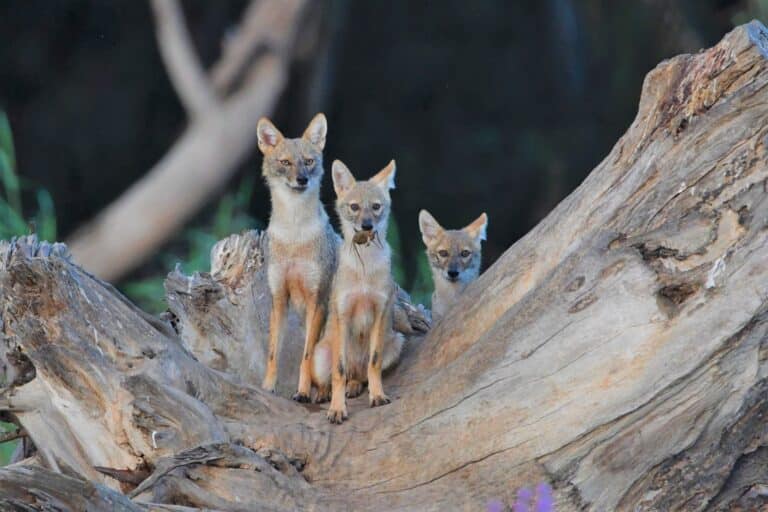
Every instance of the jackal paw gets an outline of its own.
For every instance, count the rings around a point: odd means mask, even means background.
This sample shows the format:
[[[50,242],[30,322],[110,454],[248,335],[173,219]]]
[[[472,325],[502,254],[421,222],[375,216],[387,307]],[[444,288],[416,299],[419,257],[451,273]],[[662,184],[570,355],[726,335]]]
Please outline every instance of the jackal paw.
[[[261,386],[264,390],[274,394],[275,392],[276,383],[274,379],[267,379],[265,378],[262,382]]]
[[[371,396],[369,400],[370,407],[375,407],[385,405],[391,403],[390,398],[384,394],[375,396]]]
[[[346,407],[335,409],[337,408],[330,407],[327,413],[327,417],[331,424],[341,424],[348,416],[347,412]]]
[[[347,398],[354,398],[359,396],[363,392],[364,386],[362,382],[354,380],[349,380],[346,385],[346,394],[345,392]]]
[[[331,392],[330,388],[322,389],[324,388],[318,388],[314,401],[314,403],[321,403],[328,402],[331,397]]]
[[[311,398],[309,394],[300,392],[296,392],[292,397],[293,400],[300,403],[309,403],[311,402]]]

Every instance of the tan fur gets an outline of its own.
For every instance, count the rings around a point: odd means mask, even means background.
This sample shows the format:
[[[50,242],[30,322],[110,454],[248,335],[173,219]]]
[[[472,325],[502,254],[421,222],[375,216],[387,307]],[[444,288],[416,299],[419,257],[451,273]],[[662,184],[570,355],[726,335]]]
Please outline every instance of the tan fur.
[[[285,316],[289,306],[304,313],[306,333],[297,393],[293,397],[296,401],[309,402],[311,389],[311,357],[326,317],[326,305],[336,264],[336,251],[340,241],[330,224],[319,198],[319,190],[323,173],[322,156],[326,134],[326,121],[323,114],[318,114],[311,122],[301,138],[286,139],[268,119],[260,119],[258,126],[258,145],[264,156],[263,175],[269,187],[272,201],[272,212],[267,230],[269,245],[269,258],[267,266],[267,276],[272,297],[267,368],[262,385],[267,390],[274,391],[276,383],[281,337]]]
[[[391,274],[391,251],[386,242],[386,231],[391,203],[388,190],[394,186],[395,165],[393,161],[369,181],[357,182],[343,163],[335,160],[332,170],[333,181],[337,196],[337,212],[340,218],[344,240],[339,250],[338,265],[331,293],[330,312],[325,335],[318,345],[313,362],[313,380],[318,389],[318,397],[321,401],[331,395],[328,417],[332,423],[341,423],[347,416],[346,397],[359,395],[367,381],[369,389],[369,402],[372,407],[389,403],[382,384],[381,371],[396,363],[402,347],[403,337],[392,329],[395,287]],[[375,234],[372,241],[359,245],[355,243],[355,237],[367,224]]]
[[[431,268],[435,290],[432,297],[432,317],[437,320],[445,314],[449,307],[472,281],[478,277],[481,263],[481,241],[485,240],[485,236],[488,219],[485,212],[469,225],[459,230],[445,230],[426,209],[419,213],[419,224]]]

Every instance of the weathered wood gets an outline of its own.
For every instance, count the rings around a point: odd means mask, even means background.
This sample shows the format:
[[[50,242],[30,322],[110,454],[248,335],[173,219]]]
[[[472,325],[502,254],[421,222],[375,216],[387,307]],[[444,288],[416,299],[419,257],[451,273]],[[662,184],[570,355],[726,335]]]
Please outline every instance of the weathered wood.
[[[50,471],[37,466],[14,465],[10,467],[0,468],[0,509],[25,511],[34,510],[108,511],[113,512],[148,512],[175,511],[179,512],[200,510],[187,507],[152,503],[135,503],[123,495],[101,485],[81,480]]]
[[[38,467],[15,466],[0,469],[0,509],[5,510],[110,510],[117,512],[139,512],[147,509],[134,503],[123,495],[99,485],[48,471]]]
[[[150,502],[232,510],[480,510],[490,498],[510,499],[516,487],[546,480],[552,483],[559,510],[722,510],[765,506],[766,474],[759,469],[768,446],[767,407],[768,245],[768,138],[768,31],[756,21],[736,29],[710,50],[665,61],[647,76],[636,121],[598,168],[532,232],[508,250],[422,340],[412,342],[403,361],[386,380],[393,404],[369,410],[365,397],[350,401],[350,420],[339,427],[327,424],[322,406],[303,406],[252,387],[266,325],[264,288],[259,234],[234,236],[218,245],[211,275],[170,276],[167,286],[172,321],[182,335],[133,308],[111,288],[79,269],[62,248],[26,239],[0,246],[3,337],[6,344],[35,368],[0,394],[0,409],[10,410],[39,448],[39,465],[130,493],[137,507]],[[1,470],[0,486],[21,494],[26,478]],[[110,468],[117,481],[92,467]]]

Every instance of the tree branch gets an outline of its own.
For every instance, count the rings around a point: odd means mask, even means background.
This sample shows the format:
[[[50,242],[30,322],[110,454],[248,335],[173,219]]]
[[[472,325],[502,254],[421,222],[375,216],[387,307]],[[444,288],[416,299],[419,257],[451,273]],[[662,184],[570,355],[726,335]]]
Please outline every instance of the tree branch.
[[[181,101],[190,117],[200,117],[216,107],[217,101],[213,90],[194,50],[184,18],[183,12],[178,0],[150,0],[155,19],[158,45],[171,81]]]
[[[212,68],[210,76],[216,90],[225,95],[242,80],[246,71],[256,58],[259,51],[269,50],[275,53],[284,55],[291,51],[289,43],[293,38],[275,37],[274,25],[286,25],[286,19],[291,19],[302,6],[302,0],[284,0],[280,1],[268,0],[250,1],[246,9],[241,22],[233,34],[224,39],[222,56]]]
[[[9,442],[29,435],[27,433],[22,427],[11,432],[7,432],[3,434],[0,434],[0,443]]]
[[[264,0],[265,3],[282,5],[281,13],[266,29],[275,49],[264,52],[251,65],[241,88],[227,100],[195,121],[162,159],[142,178],[102,211],[97,217],[78,230],[68,241],[72,255],[85,268],[104,279],[113,280],[127,273],[147,257],[200,208],[205,201],[220,189],[251,150],[255,142],[257,119],[271,112],[287,82],[290,59],[284,48],[291,46],[306,0]],[[167,5],[161,0],[155,1],[162,6]]]

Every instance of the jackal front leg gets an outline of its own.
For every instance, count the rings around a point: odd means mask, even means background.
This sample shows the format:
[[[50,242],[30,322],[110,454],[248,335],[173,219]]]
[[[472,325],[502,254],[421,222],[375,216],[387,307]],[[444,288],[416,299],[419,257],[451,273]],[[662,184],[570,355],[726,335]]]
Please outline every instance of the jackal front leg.
[[[280,338],[287,305],[287,291],[283,288],[273,291],[272,302],[272,309],[270,314],[269,333],[269,346],[266,371],[262,383],[262,388],[274,393],[277,380],[280,343]]]
[[[369,403],[371,407],[374,407],[390,403],[390,400],[384,392],[382,380],[382,366],[384,350],[384,343],[388,336],[391,336],[391,330],[392,304],[391,295],[386,305],[378,310],[375,318],[370,339],[369,358],[369,362],[367,370],[369,393]]]
[[[332,348],[332,392],[331,401],[327,415],[328,418],[331,423],[340,424],[348,417],[346,402],[346,350],[349,334],[349,325],[342,314],[335,320],[338,322],[335,334],[331,340]]]
[[[293,397],[294,401],[307,403],[311,401],[312,368],[311,369],[313,352],[318,339],[323,322],[325,318],[323,306],[319,304],[318,296],[314,296],[306,303],[306,311],[305,328],[306,332],[304,350],[300,367],[298,387],[297,393]]]

